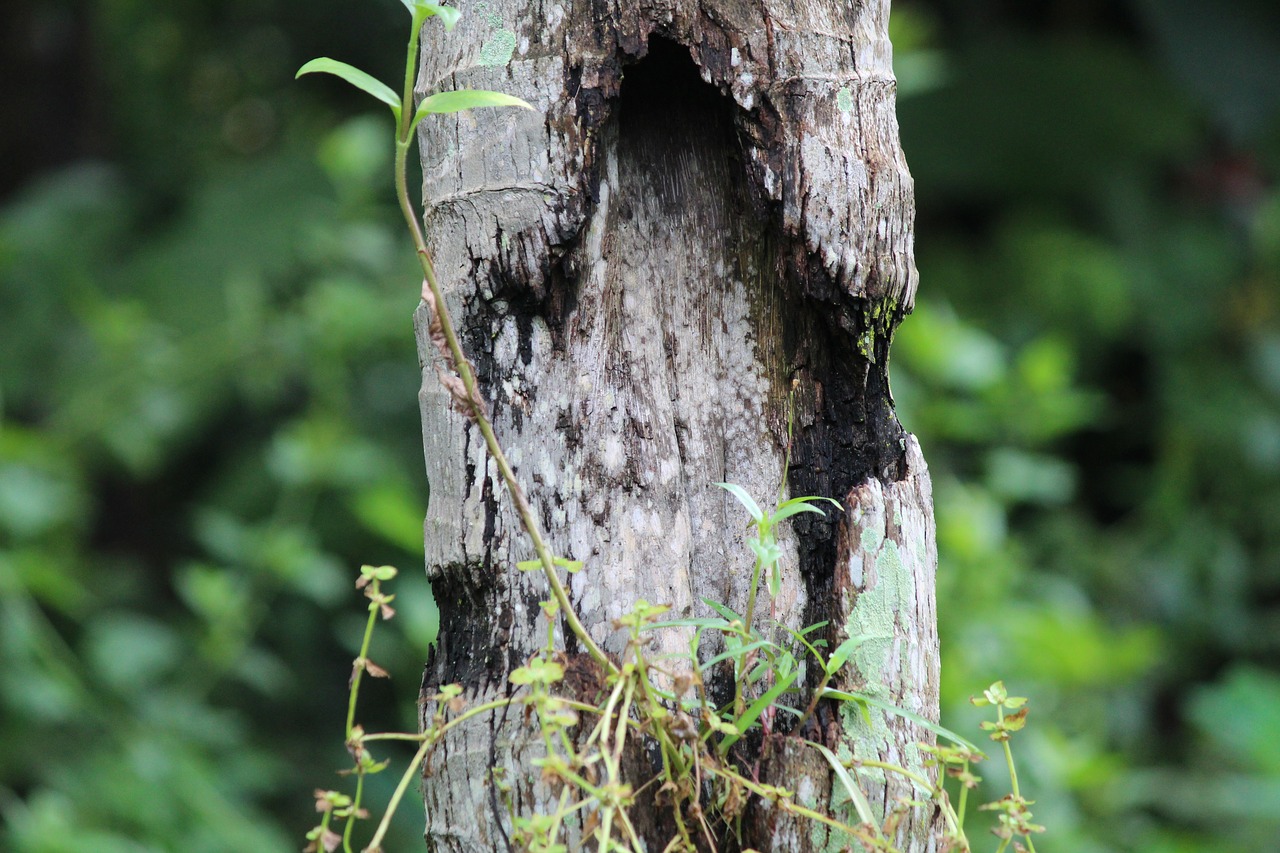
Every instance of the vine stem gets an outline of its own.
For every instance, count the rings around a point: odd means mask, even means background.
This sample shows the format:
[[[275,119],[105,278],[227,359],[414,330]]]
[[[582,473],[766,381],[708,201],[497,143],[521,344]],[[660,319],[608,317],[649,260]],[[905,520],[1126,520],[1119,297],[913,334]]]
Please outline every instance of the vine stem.
[[[899,775],[928,791],[933,799],[937,801],[941,812],[950,830],[967,844],[967,839],[963,831],[962,825],[946,797],[941,778],[936,785],[924,776],[900,766],[876,760],[869,760],[859,759],[859,766],[879,769],[887,773],[894,773]]]
[[[509,705],[512,700],[508,698],[485,703],[470,709],[434,731],[432,736],[425,736],[411,763],[402,776],[390,800],[374,835],[365,850],[378,850],[401,800],[411,781],[433,747],[453,727],[474,716]]]
[[[351,807],[351,813],[345,823],[342,841],[344,853],[351,853],[351,838],[360,811],[363,794],[365,774],[362,769],[357,775],[356,792]]]
[[[473,369],[461,347],[436,276],[424,231],[411,202],[407,184],[407,154],[413,141],[413,80],[421,22],[415,17],[408,50],[400,123],[396,141],[395,175],[396,193],[402,213],[411,233],[430,299],[423,299],[433,305],[455,366],[469,401],[479,400]],[[531,541],[551,590],[570,629],[597,663],[611,674],[617,674],[617,668],[602,651],[581,623],[557,572],[552,554],[545,544],[539,524],[494,432],[488,417],[481,407],[472,403],[470,407],[473,419],[483,436],[488,450],[506,484],[524,528]]]
[[[1018,777],[1010,744],[1010,739],[1007,735],[1002,741],[1002,745],[1010,776],[1011,786],[1011,792],[1014,797],[1021,799]],[[1029,835],[1024,835],[1024,840],[1027,842],[1029,853],[1035,853],[1034,843]],[[1004,711],[1003,706],[997,704],[997,718],[999,723],[1003,724],[1004,718]]]
[[[1006,735],[1002,740],[1003,751],[1006,760],[1011,782],[1011,792],[1014,797],[1021,797],[1017,773],[1010,745],[1010,738]],[[1004,711],[1002,705],[996,705],[998,723],[1002,726],[1004,722]]]
[[[359,690],[367,661],[372,635],[380,609],[376,603],[371,602],[369,606],[369,614],[358,657],[355,664],[349,696],[345,735],[346,739],[350,740],[353,730]],[[372,583],[377,584],[376,580]]]
[[[752,628],[759,583],[763,568],[763,560],[757,555],[754,565],[745,617],[744,629],[747,635],[747,643],[750,643],[754,633]],[[743,696],[743,685],[747,675],[747,670],[751,663],[752,653],[746,653],[736,662],[739,668],[734,681],[734,711],[735,717],[740,717],[744,713],[745,707]],[[758,538],[763,543],[765,538],[768,534],[758,528]]]

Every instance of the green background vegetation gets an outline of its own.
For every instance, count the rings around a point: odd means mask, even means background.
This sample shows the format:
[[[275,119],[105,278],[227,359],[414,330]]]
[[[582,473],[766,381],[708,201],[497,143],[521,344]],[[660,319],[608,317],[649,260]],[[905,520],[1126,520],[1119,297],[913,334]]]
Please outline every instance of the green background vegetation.
[[[347,760],[340,743],[346,680],[364,616],[352,584],[361,562],[399,564],[397,626],[375,639],[374,655],[396,678],[367,685],[369,726],[413,727],[417,680],[436,618],[421,566],[420,522],[425,506],[410,318],[419,287],[389,190],[390,124],[345,86],[291,81],[303,60],[328,54],[396,80],[406,15],[399,3],[175,0],[169,3],[10,0],[0,12],[0,73],[9,82],[0,113],[0,849],[17,852],[295,850],[313,819],[309,793]],[[1269,849],[1280,834],[1280,198],[1280,22],[1268,3],[1135,0],[1125,3],[899,2],[893,17],[902,137],[917,184],[921,302],[896,339],[892,380],[904,423],[922,438],[938,501],[945,721],[970,732],[979,714],[964,699],[998,677],[1032,700],[1031,725],[1018,744],[1024,782],[1050,832],[1041,851],[1229,851]],[[388,849],[415,849],[414,808]]]

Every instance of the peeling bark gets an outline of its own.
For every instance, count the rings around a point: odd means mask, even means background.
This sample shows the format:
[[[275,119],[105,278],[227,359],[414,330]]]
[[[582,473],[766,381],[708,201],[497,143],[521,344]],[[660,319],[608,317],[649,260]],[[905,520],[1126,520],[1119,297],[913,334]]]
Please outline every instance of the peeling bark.
[[[705,615],[704,596],[743,610],[752,562],[740,538],[746,518],[713,482],[734,481],[765,502],[777,494],[784,475],[789,411],[794,420],[789,491],[843,498],[845,515],[800,517],[784,544],[784,591],[773,612],[793,628],[830,619],[833,639],[868,634],[847,686],[876,693],[936,720],[937,676],[932,507],[924,460],[893,414],[886,367],[892,330],[912,305],[916,283],[912,254],[913,188],[898,142],[885,2],[845,3],[832,0],[656,0],[642,3],[493,1],[472,7],[453,35],[427,28],[418,91],[490,87],[523,97],[539,112],[481,111],[427,122],[422,131],[427,225],[439,273],[504,444],[557,553],[587,563],[570,585],[583,622],[608,651],[623,647],[610,623],[640,598],[672,604],[676,616]],[[477,702],[508,692],[507,673],[525,661],[546,636],[537,603],[548,596],[542,576],[517,572],[514,562],[532,556],[476,429],[452,411],[436,379],[422,315],[417,322],[424,377],[421,399],[431,509],[426,525],[426,562],[442,611],[441,642],[425,674],[427,685],[460,681]],[[490,779],[490,767],[505,767],[517,809],[546,807],[546,796],[526,768],[536,749],[517,719],[483,719],[446,744],[424,786],[432,850],[506,850],[504,808]],[[912,762],[912,742],[929,738],[892,717],[865,731],[849,716],[840,738],[854,753]],[[762,850],[818,850],[834,843],[803,830],[786,844],[765,835],[748,841]],[[902,850],[929,850],[927,816],[902,828]],[[673,631],[655,641],[655,652],[688,647]],[[832,781],[818,765],[811,782],[826,800]],[[779,761],[773,771],[784,786],[794,762]],[[891,784],[880,803],[908,792]]]

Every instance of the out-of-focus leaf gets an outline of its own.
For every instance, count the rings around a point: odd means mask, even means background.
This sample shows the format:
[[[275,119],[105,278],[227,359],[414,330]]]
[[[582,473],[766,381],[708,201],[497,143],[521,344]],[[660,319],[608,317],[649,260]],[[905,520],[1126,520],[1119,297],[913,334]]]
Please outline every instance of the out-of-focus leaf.
[[[1007,357],[999,343],[973,326],[961,322],[950,312],[943,308],[922,305],[902,327],[895,341],[895,355],[907,361],[914,373],[942,386],[969,390],[989,387],[1002,379],[1007,368]]]
[[[330,417],[313,417],[293,423],[281,431],[272,445],[267,464],[270,471],[284,483],[295,485],[355,486],[370,483],[389,468],[381,449],[353,432],[350,424]]]
[[[1161,640],[1155,628],[1111,629],[1090,612],[1073,612],[1067,606],[1053,607],[1023,607],[1007,614],[1001,632],[1005,637],[1008,658],[1043,678],[1063,686],[1120,684],[1141,674],[1157,661],[1161,650]]]
[[[107,612],[89,623],[84,641],[86,655],[94,675],[120,692],[136,700],[142,698],[151,685],[164,678],[180,659],[182,647],[180,639],[171,627],[158,621],[132,614]]]
[[[396,545],[411,553],[420,552],[423,546],[423,520],[425,509],[420,500],[403,484],[390,480],[356,493],[352,500],[352,508],[364,526]]]
[[[328,177],[341,192],[362,199],[381,188],[382,181],[390,174],[393,153],[384,119],[371,116],[362,116],[347,121],[327,134],[317,147],[317,161]]]
[[[1006,447],[995,449],[988,454],[986,475],[987,483],[992,493],[1010,501],[1026,501],[1049,505],[1062,504],[1073,496],[1075,483],[1075,471],[1071,466],[1056,457],[1040,454],[1035,454]]]
[[[1203,736],[1217,748],[1228,753],[1236,766],[1272,774],[1280,786],[1280,678],[1274,673],[1257,667],[1240,664],[1229,670],[1221,681],[1211,686],[1202,687],[1192,696],[1189,708],[1190,717]]]

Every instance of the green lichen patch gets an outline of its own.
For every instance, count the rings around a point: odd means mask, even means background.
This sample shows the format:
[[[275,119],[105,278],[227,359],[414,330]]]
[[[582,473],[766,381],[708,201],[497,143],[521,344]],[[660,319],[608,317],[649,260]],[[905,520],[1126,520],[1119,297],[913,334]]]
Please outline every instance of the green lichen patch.
[[[502,28],[492,36],[482,45],[478,64],[482,66],[503,66],[508,64],[512,59],[517,43],[516,33]]]

